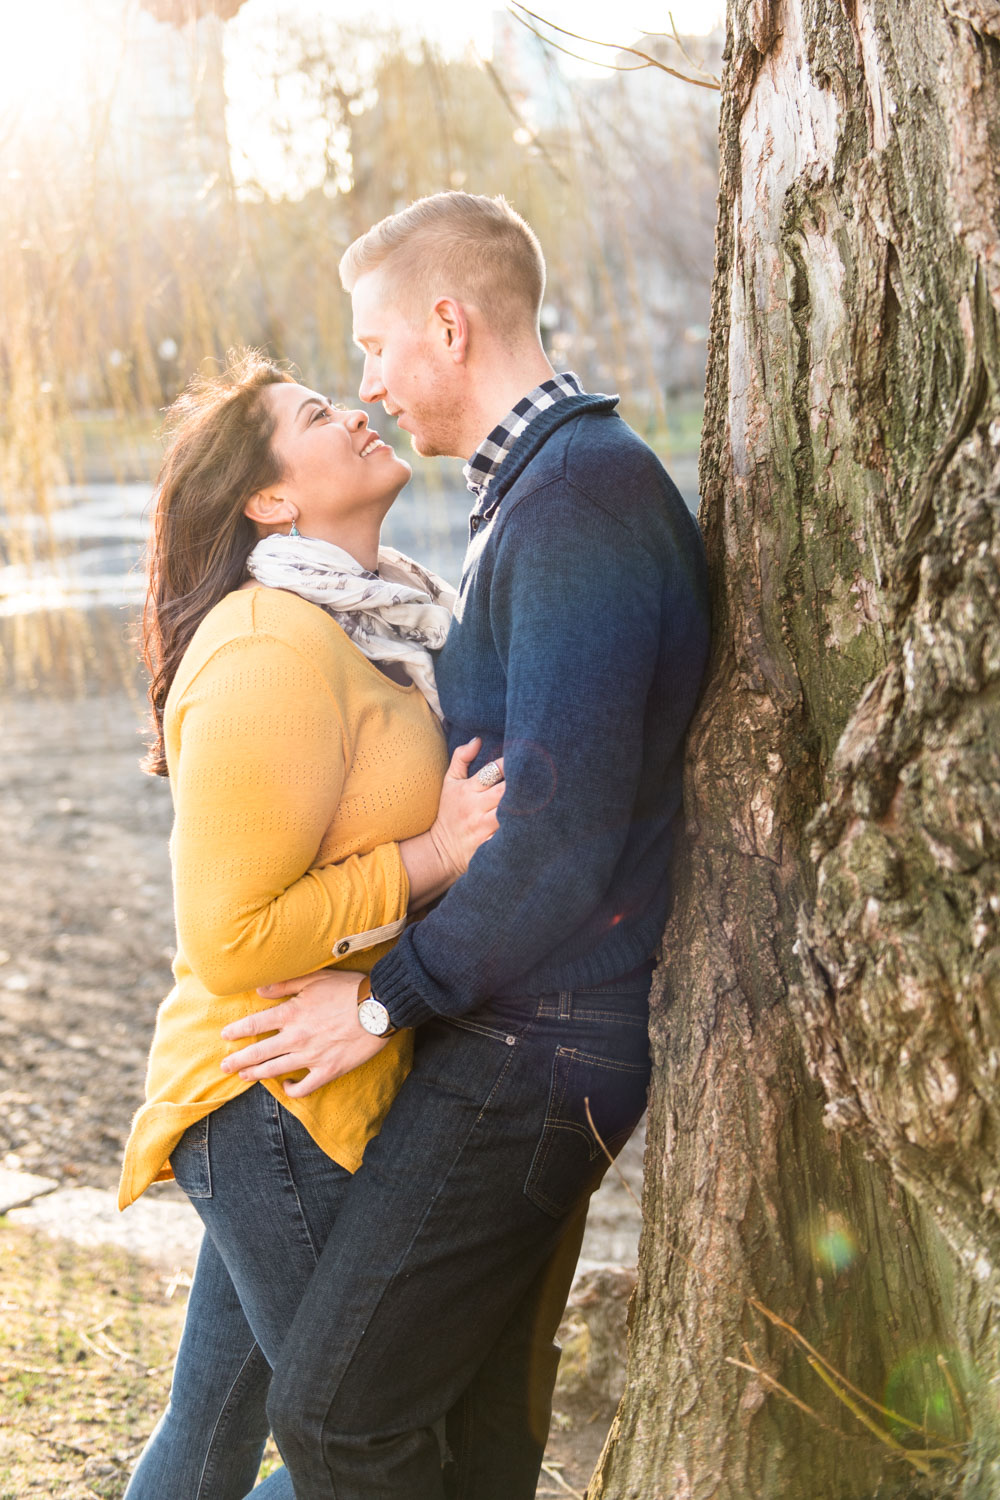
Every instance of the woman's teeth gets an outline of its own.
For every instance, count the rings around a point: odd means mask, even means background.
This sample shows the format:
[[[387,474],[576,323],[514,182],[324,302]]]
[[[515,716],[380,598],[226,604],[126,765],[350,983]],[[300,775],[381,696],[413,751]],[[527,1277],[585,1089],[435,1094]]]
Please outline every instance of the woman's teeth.
[[[363,458],[367,456],[378,448],[387,446],[381,439],[376,436],[369,441],[361,451],[359,456]]]

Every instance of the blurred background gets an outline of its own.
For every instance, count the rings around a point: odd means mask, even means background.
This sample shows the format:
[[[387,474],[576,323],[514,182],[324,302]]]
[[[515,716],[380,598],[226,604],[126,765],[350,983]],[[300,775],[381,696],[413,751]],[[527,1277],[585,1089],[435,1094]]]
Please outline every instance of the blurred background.
[[[524,7],[451,0],[420,7],[384,2],[366,16],[354,5],[287,0],[5,0],[0,58],[0,521],[0,678],[16,687],[131,677],[134,659],[127,626],[144,589],[140,560],[158,454],[159,415],[196,368],[235,342],[255,343],[296,364],[306,382],[350,401],[360,373],[336,268],[343,247],[372,223],[421,195],[450,187],[507,196],[538,231],[550,266],[543,332],[555,366],[576,370],[588,388],[621,393],[624,414],[660,452],[693,505],[717,187],[717,90],[680,81],[638,54],[709,84],[721,67],[721,3],[678,0],[674,10],[591,0],[537,0],[538,17]],[[467,501],[458,463],[423,463],[389,523],[387,539],[458,580]]]

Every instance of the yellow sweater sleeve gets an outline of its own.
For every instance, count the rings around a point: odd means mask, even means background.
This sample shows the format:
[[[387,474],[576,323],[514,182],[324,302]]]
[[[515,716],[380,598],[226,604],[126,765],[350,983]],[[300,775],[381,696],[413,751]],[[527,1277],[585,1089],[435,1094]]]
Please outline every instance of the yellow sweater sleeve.
[[[316,862],[323,836],[338,805],[347,771],[345,729],[329,682],[291,643],[253,632],[230,641],[214,653],[185,690],[175,709],[177,756],[171,774],[176,814],[171,846],[179,944],[198,979],[214,995],[237,994],[331,964],[338,938],[395,921],[405,916],[410,890],[397,843],[383,843],[369,852],[320,867]]]

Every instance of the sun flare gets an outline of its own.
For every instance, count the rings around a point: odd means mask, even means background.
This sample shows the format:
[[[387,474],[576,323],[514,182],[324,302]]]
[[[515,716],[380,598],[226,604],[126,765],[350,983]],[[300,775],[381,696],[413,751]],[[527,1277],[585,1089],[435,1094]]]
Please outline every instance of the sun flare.
[[[70,0],[50,0],[46,5],[3,5],[3,45],[0,49],[0,119],[36,129],[57,115],[66,116],[83,108],[94,79],[95,31],[105,29],[99,23],[95,28],[95,12],[103,11],[103,6],[81,6]]]

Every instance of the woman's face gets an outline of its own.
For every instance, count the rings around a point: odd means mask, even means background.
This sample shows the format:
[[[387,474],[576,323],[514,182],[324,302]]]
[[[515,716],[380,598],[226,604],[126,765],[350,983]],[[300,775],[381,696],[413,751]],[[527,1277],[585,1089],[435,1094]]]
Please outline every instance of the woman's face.
[[[276,422],[271,444],[283,469],[283,478],[267,491],[296,512],[296,524],[302,534],[336,540],[341,527],[368,517],[382,518],[411,475],[411,469],[369,426],[366,412],[333,408],[326,397],[296,383],[280,383],[268,386],[262,394]]]

